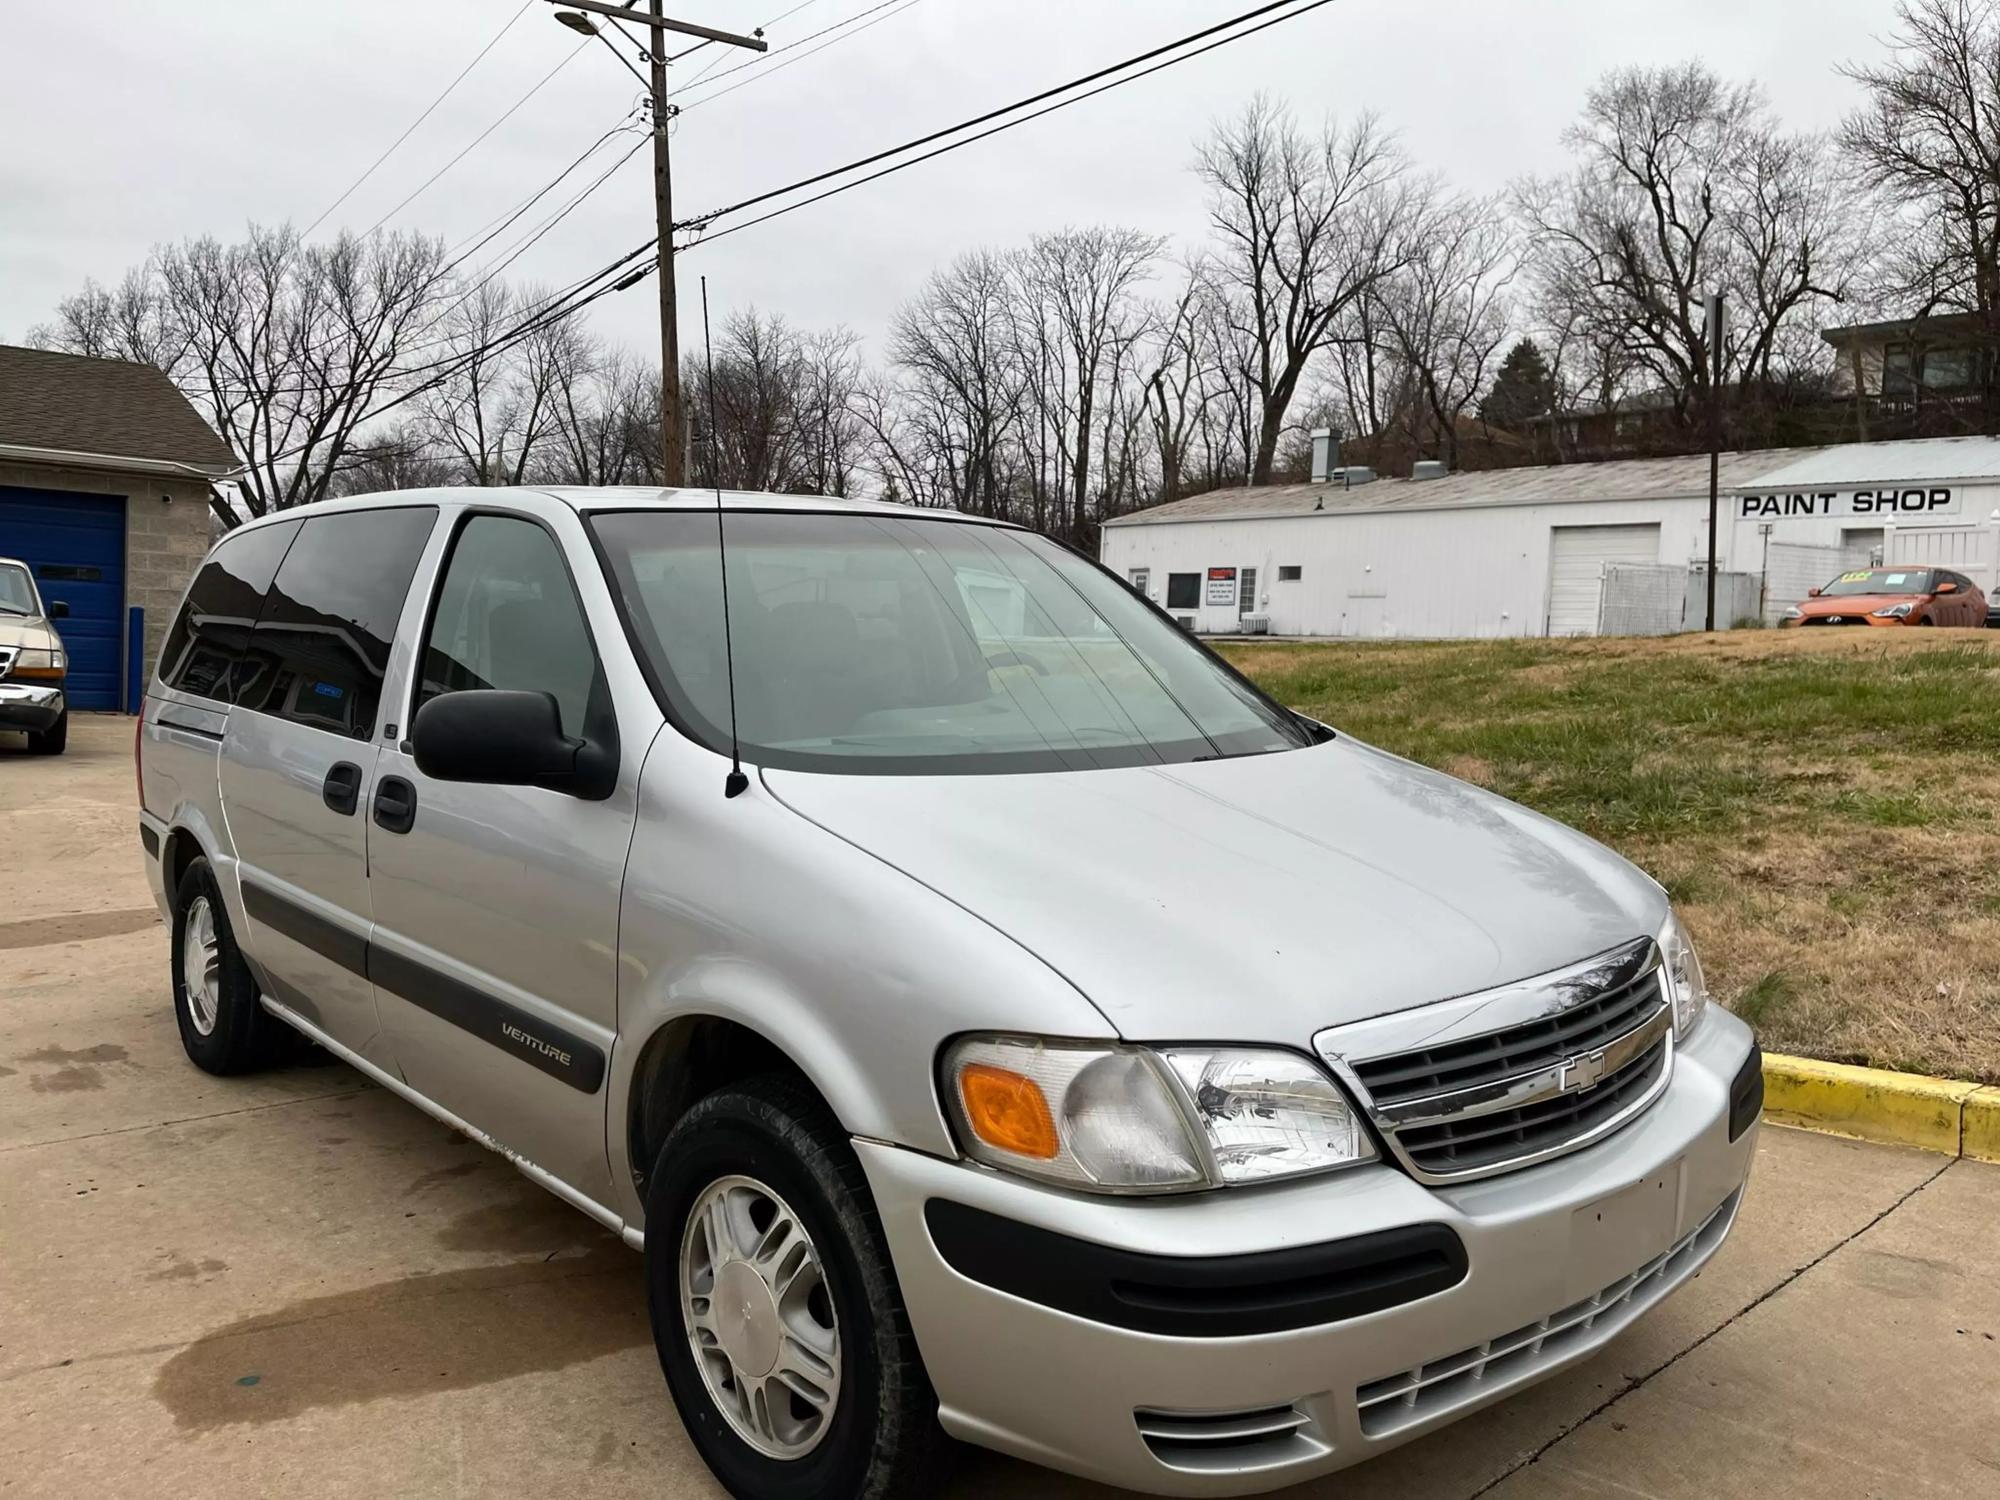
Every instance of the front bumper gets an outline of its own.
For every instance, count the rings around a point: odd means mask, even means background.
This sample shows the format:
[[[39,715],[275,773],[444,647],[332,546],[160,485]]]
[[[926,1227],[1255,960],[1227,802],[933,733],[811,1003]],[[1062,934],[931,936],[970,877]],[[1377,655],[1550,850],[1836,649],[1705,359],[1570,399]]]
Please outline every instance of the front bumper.
[[[53,727],[62,717],[66,706],[61,687],[32,683],[0,682],[0,729],[27,731],[41,733]]]
[[[1732,1092],[1756,1052],[1747,1027],[1717,1009],[1677,1053],[1672,1084],[1646,1113],[1605,1141],[1543,1165],[1455,1187],[1427,1189],[1391,1165],[1375,1165],[1289,1185],[1150,1200],[1092,1198],[874,1142],[857,1142],[946,1429],[958,1437],[1105,1482],[1161,1494],[1232,1495],[1273,1489],[1363,1461],[1583,1359],[1699,1269],[1731,1229],[1754,1155],[1756,1124],[1737,1088],[1737,1139],[1731,1140]],[[1466,1272],[1449,1288],[1335,1322],[1243,1336],[1181,1336],[1105,1323],[997,1290],[952,1268],[927,1228],[926,1205],[936,1199],[1142,1256],[1239,1257],[1425,1226],[1445,1225],[1463,1242]]]

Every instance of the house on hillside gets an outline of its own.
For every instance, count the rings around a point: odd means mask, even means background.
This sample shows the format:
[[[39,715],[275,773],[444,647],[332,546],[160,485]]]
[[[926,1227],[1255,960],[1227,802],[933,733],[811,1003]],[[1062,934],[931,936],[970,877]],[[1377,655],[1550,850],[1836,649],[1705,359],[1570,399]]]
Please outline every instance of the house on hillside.
[[[2000,368],[2000,352],[1977,318],[1962,312],[1826,328],[1820,336],[1836,351],[1835,390],[1851,411],[1854,433],[1862,438],[1979,427],[1983,401],[1992,394]]]
[[[164,373],[150,365],[0,345],[0,554],[29,564],[45,598],[66,602],[70,612],[60,626],[70,657],[68,700],[77,709],[114,710],[128,706],[127,686],[139,664],[155,660],[175,608],[211,540],[210,487],[239,463]],[[143,642],[136,664],[128,645],[129,609],[143,610]]]

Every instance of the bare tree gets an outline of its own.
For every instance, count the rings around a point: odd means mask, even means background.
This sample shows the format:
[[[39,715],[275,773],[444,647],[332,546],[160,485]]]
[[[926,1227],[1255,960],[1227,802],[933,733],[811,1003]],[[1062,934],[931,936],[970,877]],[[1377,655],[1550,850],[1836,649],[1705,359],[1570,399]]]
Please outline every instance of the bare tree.
[[[699,483],[782,493],[845,494],[851,488],[864,443],[865,427],[855,399],[861,371],[854,352],[859,339],[844,327],[805,335],[778,316],[764,316],[753,309],[732,315],[724,325],[711,372],[707,362],[689,359],[682,375],[698,435],[693,454]]]
[[[989,516],[1011,515],[1009,487],[1013,460],[1007,445],[1016,434],[1023,377],[1014,338],[1011,274],[1004,256],[982,251],[966,254],[933,275],[892,320],[890,348],[898,379],[889,398],[898,408],[895,422],[882,421],[879,401],[871,425],[878,441],[897,443],[885,466],[910,477],[913,490],[926,500]]]
[[[1600,373],[1637,370],[1665,395],[1683,423],[1705,402],[1711,381],[1702,307],[1707,290],[1721,288],[1729,304],[1722,352],[1725,382],[1772,384],[1782,357],[1816,358],[1811,339],[1794,337],[1814,303],[1843,295],[1852,274],[1856,245],[1843,187],[1827,166],[1823,139],[1785,134],[1773,124],[1764,97],[1754,85],[1728,86],[1698,62],[1671,67],[1614,71],[1590,92],[1582,118],[1566,136],[1578,164],[1568,175],[1521,183],[1515,197],[1531,239],[1529,251],[1538,306],[1568,333],[1552,342],[1589,350]]]
[[[292,229],[251,226],[245,241],[229,247],[206,237],[166,248],[156,255],[161,315],[173,345],[186,350],[169,374],[202,405],[223,438],[246,464],[241,493],[248,510],[257,515],[324,497],[376,399],[406,374],[400,365],[430,321],[448,284],[442,243],[409,235],[341,238],[328,245],[303,245]]]
[[[1209,189],[1216,275],[1230,293],[1226,305],[1238,340],[1239,378],[1255,393],[1258,409],[1250,476],[1252,484],[1270,483],[1276,447],[1308,363],[1332,338],[1337,319],[1403,264],[1424,233],[1425,208],[1405,180],[1405,158],[1374,118],[1365,114],[1346,129],[1331,121],[1317,138],[1306,137],[1283,107],[1260,95],[1236,118],[1219,123],[1198,149],[1196,170]]]
[[[1455,467],[1459,464],[1460,420],[1485,389],[1511,329],[1510,289],[1518,269],[1514,240],[1497,199],[1449,201],[1434,218],[1434,228],[1401,269],[1372,295],[1400,366],[1403,407],[1413,450],[1439,453]]]
[[[1124,383],[1133,350],[1148,327],[1148,311],[1136,297],[1165,243],[1162,238],[1126,229],[1088,228],[1037,236],[1017,260],[1019,326],[1031,330],[1041,426],[1055,435],[1065,473],[1053,525],[1056,532],[1077,540],[1093,514],[1092,466],[1098,460],[1101,484],[1112,455],[1106,447],[1124,414]]]

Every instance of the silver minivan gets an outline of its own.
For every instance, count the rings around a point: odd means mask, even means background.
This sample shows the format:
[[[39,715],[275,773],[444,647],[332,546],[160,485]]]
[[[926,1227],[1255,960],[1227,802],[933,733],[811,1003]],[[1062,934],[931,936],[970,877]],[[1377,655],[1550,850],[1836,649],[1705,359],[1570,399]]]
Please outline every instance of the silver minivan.
[[[1283,709],[1095,563],[1018,527],[889,504],[675,490],[449,490],[380,495],[292,510],[231,532],[202,566],[163,650],[138,737],[142,845],[172,935],[174,1015],[193,1062],[223,1075],[281,1061],[295,1031],[482,1144],[643,1252],[658,1357],[688,1434],[724,1485],[745,1498],[929,1495],[955,1438],[1145,1492],[1210,1496],[1272,1489],[1375,1456],[1587,1357],[1702,1267],[1730,1231],[1751,1165],[1763,1084],[1747,1027],[1709,1002],[1697,957],[1657,883],[1580,833]]]

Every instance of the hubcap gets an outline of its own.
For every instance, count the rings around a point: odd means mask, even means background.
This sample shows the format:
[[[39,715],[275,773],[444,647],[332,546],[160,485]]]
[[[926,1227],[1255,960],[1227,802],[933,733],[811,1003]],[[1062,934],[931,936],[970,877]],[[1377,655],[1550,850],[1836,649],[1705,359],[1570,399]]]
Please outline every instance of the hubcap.
[[[716,1180],[695,1200],[684,1232],[679,1265],[681,1309],[696,1362],[713,1402],[739,1437],[767,1456],[783,1460],[802,1458],[819,1444],[831,1424],[840,1389],[841,1357],[838,1327],[820,1258],[794,1211],[772,1189],[750,1177],[732,1176]]]
[[[212,1034],[218,1018],[220,950],[214,915],[208,897],[198,895],[188,908],[184,922],[182,953],[182,977],[190,1020],[198,1034],[205,1036]]]

